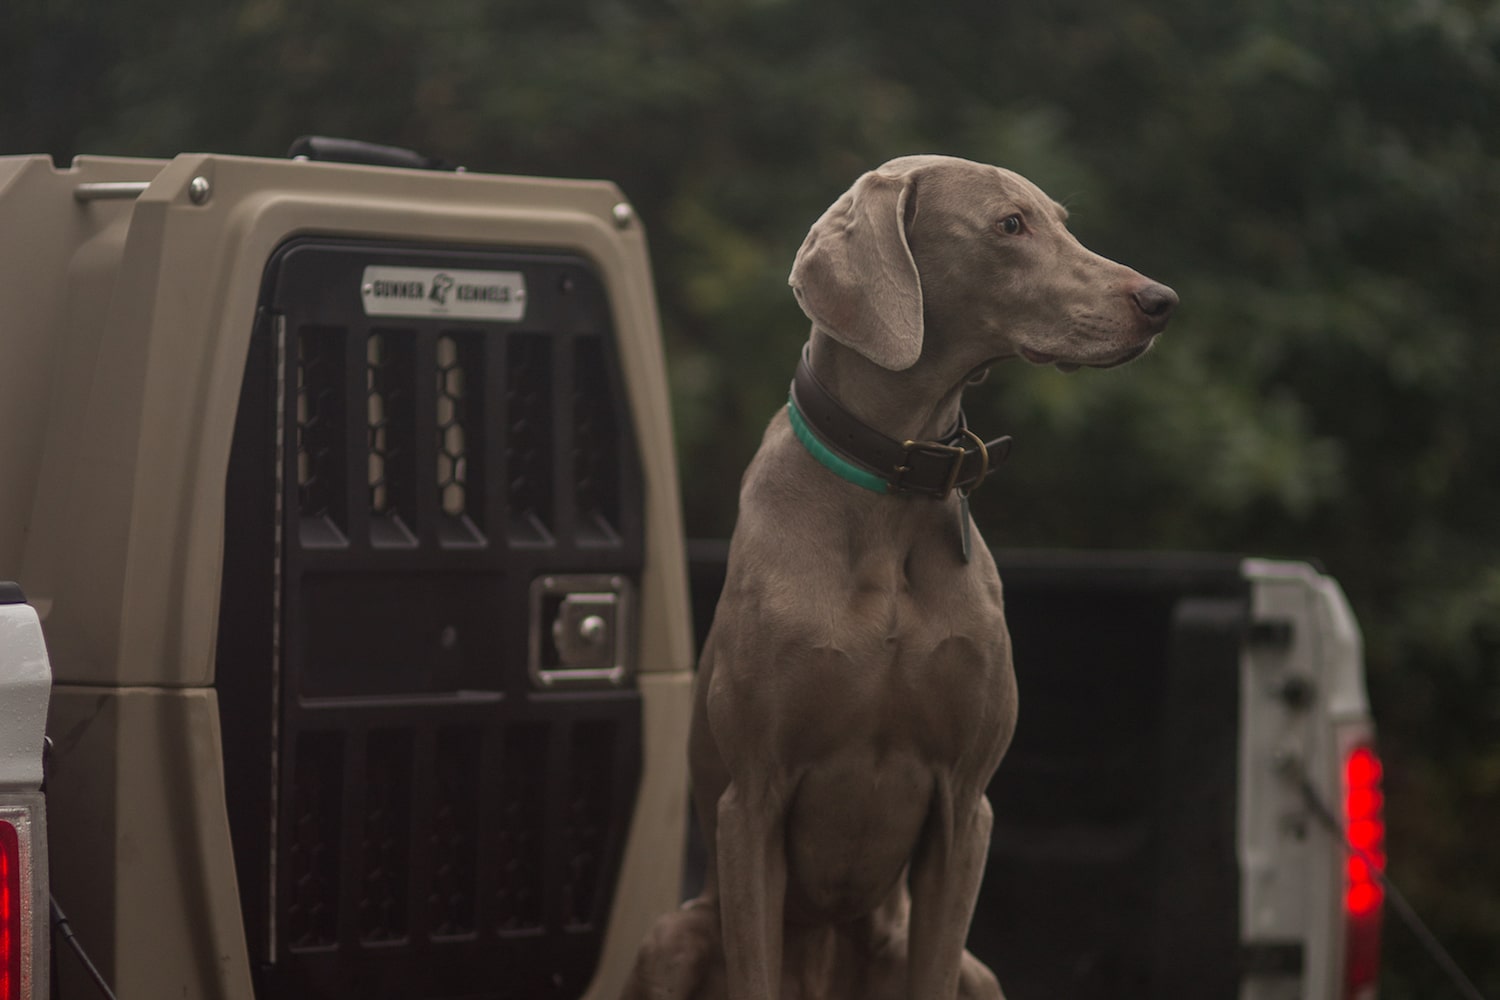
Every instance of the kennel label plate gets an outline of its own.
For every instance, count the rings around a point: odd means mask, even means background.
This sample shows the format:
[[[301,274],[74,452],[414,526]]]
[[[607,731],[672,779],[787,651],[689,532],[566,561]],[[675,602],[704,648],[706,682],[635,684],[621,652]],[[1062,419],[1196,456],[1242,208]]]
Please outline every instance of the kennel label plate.
[[[526,302],[525,276],[519,271],[489,271],[382,266],[369,266],[364,269],[361,280],[361,298],[366,316],[441,317],[515,322],[524,318]]]

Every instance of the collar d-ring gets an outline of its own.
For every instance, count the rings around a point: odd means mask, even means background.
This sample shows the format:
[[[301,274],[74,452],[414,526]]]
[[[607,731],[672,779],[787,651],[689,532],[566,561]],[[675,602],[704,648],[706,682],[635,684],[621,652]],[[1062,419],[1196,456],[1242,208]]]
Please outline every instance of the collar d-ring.
[[[978,435],[961,422],[958,430],[975,443],[980,455],[980,467],[979,472],[972,485],[966,490],[959,491],[965,496],[970,495],[984,483],[989,471],[989,450],[985,441]]]

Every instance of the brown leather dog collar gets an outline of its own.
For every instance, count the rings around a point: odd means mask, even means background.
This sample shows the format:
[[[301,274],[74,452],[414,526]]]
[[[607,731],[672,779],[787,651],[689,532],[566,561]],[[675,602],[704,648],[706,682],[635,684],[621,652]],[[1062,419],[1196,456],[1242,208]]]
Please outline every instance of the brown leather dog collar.
[[[804,351],[792,383],[788,410],[794,432],[807,450],[822,464],[841,477],[874,492],[923,494],[943,498],[956,489],[966,495],[979,486],[1007,457],[1013,440],[1007,435],[987,442],[968,429],[961,409],[955,428],[940,440],[897,441],[872,428],[847,411],[815,377]]]

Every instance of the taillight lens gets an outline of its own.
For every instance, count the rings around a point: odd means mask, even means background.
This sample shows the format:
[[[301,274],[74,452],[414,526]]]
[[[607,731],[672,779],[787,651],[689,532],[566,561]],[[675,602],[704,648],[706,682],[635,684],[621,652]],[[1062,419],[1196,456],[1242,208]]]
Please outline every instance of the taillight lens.
[[[0,818],[0,1000],[22,1000],[21,990],[23,959],[29,944],[27,906],[23,896],[23,882],[22,833],[12,819]]]
[[[21,793],[14,795],[0,795],[0,1000],[43,1000],[47,995],[47,944],[42,921],[47,893],[45,865],[45,814],[40,793]]]
[[[1344,762],[1344,826],[1351,850],[1347,858],[1344,897],[1345,941],[1344,1000],[1373,1000],[1378,974],[1382,913],[1385,893],[1378,876],[1386,866],[1384,804],[1382,788],[1382,763],[1369,744],[1359,743],[1348,749]]]

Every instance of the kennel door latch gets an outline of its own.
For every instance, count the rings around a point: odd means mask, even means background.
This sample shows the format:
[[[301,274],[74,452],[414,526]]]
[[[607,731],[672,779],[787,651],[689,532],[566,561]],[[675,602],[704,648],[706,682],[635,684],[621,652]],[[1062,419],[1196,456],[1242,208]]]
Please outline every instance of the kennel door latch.
[[[532,587],[531,672],[534,682],[542,688],[566,684],[621,685],[628,677],[630,593],[628,582],[622,577],[593,575],[554,575],[535,580]]]

